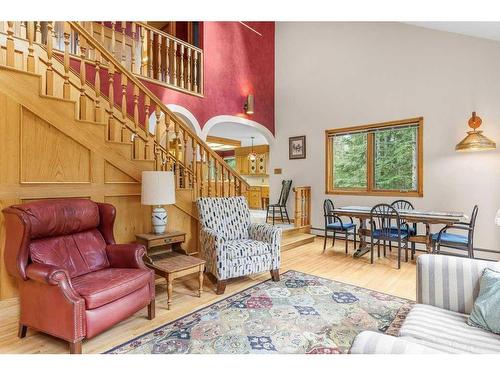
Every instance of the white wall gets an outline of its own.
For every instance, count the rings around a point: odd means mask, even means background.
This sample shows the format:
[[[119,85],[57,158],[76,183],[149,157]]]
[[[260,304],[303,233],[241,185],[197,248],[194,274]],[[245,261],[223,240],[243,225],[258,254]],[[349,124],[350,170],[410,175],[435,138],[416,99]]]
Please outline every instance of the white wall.
[[[336,205],[370,205],[397,199],[391,197],[327,196],[325,192],[325,129],[424,116],[424,198],[410,198],[416,207],[424,209],[464,211],[469,214],[474,204],[479,204],[475,244],[479,248],[500,249],[500,229],[494,225],[494,215],[500,204],[500,150],[475,153],[455,153],[454,147],[465,135],[468,120],[473,109],[482,117],[485,134],[500,144],[500,42],[486,40],[396,23],[300,23],[278,22],[276,26],[276,141],[271,150],[271,169],[282,168],[283,174],[270,176],[272,201],[277,199],[281,179],[292,178],[295,185],[311,185],[313,198],[312,227],[323,228],[322,205],[324,198],[331,197]],[[307,160],[288,160],[288,136],[307,135]]]

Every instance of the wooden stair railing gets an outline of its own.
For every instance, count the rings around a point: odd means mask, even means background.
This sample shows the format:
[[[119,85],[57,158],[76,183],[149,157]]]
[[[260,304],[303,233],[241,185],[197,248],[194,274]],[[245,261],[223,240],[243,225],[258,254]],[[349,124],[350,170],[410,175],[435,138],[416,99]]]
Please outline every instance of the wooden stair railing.
[[[110,142],[132,143],[134,160],[154,161],[156,170],[171,170],[175,172],[176,187],[193,189],[193,199],[202,196],[229,196],[240,195],[248,188],[248,184],[216,153],[187,126],[182,120],[173,113],[125,66],[93,36],[93,22],[0,22],[0,47],[5,50],[4,54],[0,53],[0,64],[38,74],[43,74],[46,95],[68,100],[72,100],[71,88],[75,83],[70,81],[71,74],[76,74],[79,78],[77,105],[80,120],[107,124],[106,134]],[[154,133],[150,132],[149,119],[153,112],[156,123]],[[57,41],[54,28],[63,29],[63,42]],[[63,64],[63,73],[55,71],[55,66]],[[58,74],[62,74],[63,80],[58,80]]]
[[[151,26],[144,22],[93,22],[91,35],[100,41],[101,45],[106,47],[115,57],[119,61],[133,73],[140,77],[192,95],[203,96],[203,50]]]

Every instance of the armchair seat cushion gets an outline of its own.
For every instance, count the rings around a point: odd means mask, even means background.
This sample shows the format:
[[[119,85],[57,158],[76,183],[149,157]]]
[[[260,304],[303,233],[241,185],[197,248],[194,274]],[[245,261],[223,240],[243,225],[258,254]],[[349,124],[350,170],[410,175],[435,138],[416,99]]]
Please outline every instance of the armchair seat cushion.
[[[440,240],[442,242],[452,243],[456,243],[464,245],[468,245],[468,236],[451,233],[442,233]],[[439,233],[434,233],[433,235],[432,233],[432,240],[437,242]]]
[[[254,256],[263,255],[271,252],[270,246],[268,243],[260,241],[248,239],[244,239],[240,240],[236,240],[230,241],[225,242],[225,246],[226,252],[228,259],[232,259],[243,258]]]
[[[327,224],[327,229],[340,230],[345,230],[343,231],[349,230],[356,227],[356,225],[352,223],[341,223],[337,221],[337,222]]]
[[[107,268],[76,277],[71,280],[74,289],[84,298],[87,309],[94,309],[124,297],[148,284],[151,280],[151,270],[147,269]]]

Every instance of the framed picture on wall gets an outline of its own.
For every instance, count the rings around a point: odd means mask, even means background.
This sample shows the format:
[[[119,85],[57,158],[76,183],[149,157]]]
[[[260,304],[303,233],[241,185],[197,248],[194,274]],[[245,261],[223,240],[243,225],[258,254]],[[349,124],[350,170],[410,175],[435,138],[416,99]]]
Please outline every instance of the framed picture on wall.
[[[306,136],[297,136],[295,137],[290,137],[289,140],[289,159],[305,159],[306,157]]]

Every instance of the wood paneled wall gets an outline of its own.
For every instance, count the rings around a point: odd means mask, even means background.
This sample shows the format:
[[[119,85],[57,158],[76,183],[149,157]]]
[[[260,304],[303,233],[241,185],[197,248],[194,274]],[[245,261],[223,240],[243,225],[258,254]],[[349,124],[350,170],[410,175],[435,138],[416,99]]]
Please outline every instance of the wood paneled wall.
[[[81,144],[46,121],[28,110],[0,90],[0,209],[15,204],[37,199],[47,199],[61,197],[85,197],[94,200],[113,204],[118,211],[114,230],[117,242],[130,242],[135,240],[135,234],[150,231],[150,207],[140,205],[140,182],[114,165],[104,156]],[[177,197],[178,205],[167,207],[169,215],[169,228],[188,232],[185,248],[188,252],[195,252],[197,247],[198,223],[193,213],[191,193],[178,191]],[[17,293],[16,281],[7,274],[3,259],[5,237],[5,228],[3,224],[3,215],[0,214],[0,299],[15,297]]]

